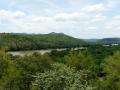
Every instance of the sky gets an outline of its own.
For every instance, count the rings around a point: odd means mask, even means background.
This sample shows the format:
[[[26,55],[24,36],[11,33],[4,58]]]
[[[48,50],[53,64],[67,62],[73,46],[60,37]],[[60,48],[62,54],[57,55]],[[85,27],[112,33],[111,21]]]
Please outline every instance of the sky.
[[[86,38],[84,39],[93,38],[99,38],[116,37],[120,37],[120,0],[0,0],[0,33],[5,32],[7,32],[12,33],[10,32],[19,33],[36,33],[44,34],[52,32],[63,33],[70,35],[77,38]]]

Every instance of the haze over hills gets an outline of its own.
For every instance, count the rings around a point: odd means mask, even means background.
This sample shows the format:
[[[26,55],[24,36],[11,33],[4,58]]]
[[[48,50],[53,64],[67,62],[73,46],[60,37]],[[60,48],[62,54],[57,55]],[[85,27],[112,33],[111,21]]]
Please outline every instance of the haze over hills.
[[[105,38],[97,41],[100,43],[105,44],[119,44],[120,42],[120,38]]]
[[[104,44],[120,44],[120,38],[104,38],[102,39],[83,39],[87,42],[93,43]]]

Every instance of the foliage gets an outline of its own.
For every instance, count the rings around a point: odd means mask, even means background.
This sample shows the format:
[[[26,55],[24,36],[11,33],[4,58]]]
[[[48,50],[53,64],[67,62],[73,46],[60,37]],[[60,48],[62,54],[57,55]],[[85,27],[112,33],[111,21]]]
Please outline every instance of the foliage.
[[[13,57],[6,54],[5,51],[0,51],[0,76],[1,74],[0,81],[0,90],[30,90],[30,88],[31,84],[34,79],[32,76],[34,74],[38,72],[43,72],[45,70],[50,69],[50,65],[51,63],[50,59],[48,55],[43,55],[35,54],[31,56],[19,57]]]
[[[53,64],[52,66],[52,70],[44,72],[45,73],[37,73],[35,82],[32,84],[38,87],[36,88],[39,90],[92,90],[93,88],[89,86],[87,80],[86,82],[87,74],[87,73],[83,71],[77,71],[73,68],[67,67],[66,65],[60,64]]]
[[[0,42],[2,42],[0,47],[0,90],[52,90],[92,90],[120,90],[120,46],[111,46],[95,45],[91,45],[86,48],[88,49],[82,50],[71,50],[71,49],[63,51],[54,51],[42,55],[38,53],[34,53],[33,55],[18,56],[14,56],[7,54],[7,47],[4,49],[2,45],[10,45],[4,42],[2,38],[0,38]],[[4,39],[5,39],[11,43],[11,39],[15,43],[17,39],[19,43],[19,41],[22,43],[17,44],[12,44],[12,46],[14,50],[18,50],[18,46],[19,46],[19,50],[24,49],[22,50],[30,49],[31,47],[27,41],[28,41],[32,39],[29,35],[20,35],[3,34]],[[36,42],[38,43],[40,38],[39,37],[39,36],[33,35],[33,37],[38,38]],[[32,45],[32,49],[36,49],[36,46]],[[23,46],[23,40],[25,44]],[[44,39],[48,38],[43,35],[45,37]],[[7,40],[8,36],[10,38]],[[65,42],[64,45],[66,45]]]
[[[18,69],[22,70],[20,71],[33,75],[31,74],[35,74],[37,72],[43,72],[48,69],[50,69],[52,61],[51,59],[47,54],[43,55],[37,54],[39,55],[35,55],[22,57],[15,59],[16,64]]]
[[[96,45],[92,45],[90,46],[89,46],[87,50],[88,50],[88,51],[91,55],[91,56],[93,59],[94,60],[96,69],[95,70],[99,77],[100,77],[104,76],[103,67],[103,63],[105,63],[104,60],[106,58],[109,56],[113,55],[114,52],[119,51],[120,51],[120,46],[110,46]]]
[[[106,74],[107,75],[103,78],[102,83],[102,87],[106,90],[119,90],[120,88],[120,52],[116,52],[116,54],[115,52],[113,56],[109,56],[109,57],[105,59],[104,70],[104,71]]]
[[[1,63],[0,68],[0,76],[1,74],[0,79],[0,90],[12,90],[10,89],[15,90],[19,90],[17,86],[15,86],[19,83],[20,84],[18,80],[17,82],[18,79],[16,78],[19,78],[20,73],[15,67],[15,65],[13,61],[10,61],[8,55],[4,52],[6,51],[0,50],[0,65]]]
[[[71,53],[73,52],[71,52],[67,55],[65,57],[66,64],[68,64],[70,66],[74,67],[78,70],[84,70],[82,69],[89,70],[93,70],[94,68],[94,62],[92,58],[88,52],[87,51],[81,52],[82,51],[76,53],[76,52]]]

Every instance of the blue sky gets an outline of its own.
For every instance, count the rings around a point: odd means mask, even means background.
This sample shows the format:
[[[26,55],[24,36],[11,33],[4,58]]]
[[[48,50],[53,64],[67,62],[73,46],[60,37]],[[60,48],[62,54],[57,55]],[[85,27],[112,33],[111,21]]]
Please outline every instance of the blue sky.
[[[41,33],[58,32],[62,32],[69,35],[79,38],[96,38],[115,37],[120,37],[120,0],[0,0],[0,32],[6,32],[25,33]]]

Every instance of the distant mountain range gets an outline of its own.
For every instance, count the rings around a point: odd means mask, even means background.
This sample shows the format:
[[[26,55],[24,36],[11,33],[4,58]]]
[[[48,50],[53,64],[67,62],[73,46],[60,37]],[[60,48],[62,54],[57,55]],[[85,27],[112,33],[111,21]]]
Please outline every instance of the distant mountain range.
[[[100,43],[105,44],[120,44],[120,38],[105,38],[97,41]]]
[[[104,38],[102,39],[86,39],[84,40],[91,43],[104,44],[120,44],[120,38]]]

